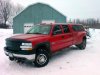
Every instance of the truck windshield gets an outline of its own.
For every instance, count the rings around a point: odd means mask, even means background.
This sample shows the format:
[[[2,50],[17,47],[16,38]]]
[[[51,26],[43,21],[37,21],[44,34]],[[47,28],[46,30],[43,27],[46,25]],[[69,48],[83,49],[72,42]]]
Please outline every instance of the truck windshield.
[[[49,34],[51,27],[51,25],[35,25],[26,33],[29,34]]]

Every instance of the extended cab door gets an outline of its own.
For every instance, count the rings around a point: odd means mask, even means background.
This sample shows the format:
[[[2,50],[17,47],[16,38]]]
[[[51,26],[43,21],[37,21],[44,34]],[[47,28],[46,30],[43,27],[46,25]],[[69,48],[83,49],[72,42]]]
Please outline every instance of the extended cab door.
[[[80,44],[82,41],[84,34],[84,27],[80,25],[72,25],[73,32],[74,40],[74,44]]]
[[[64,41],[61,27],[60,25],[54,25],[52,32],[51,39],[50,37],[51,45],[51,49],[53,52],[57,51],[62,48],[63,48],[63,41]]]
[[[62,25],[63,31],[63,40],[64,38],[63,45],[64,47],[71,46],[73,43],[73,36],[71,31],[70,30],[68,25]]]

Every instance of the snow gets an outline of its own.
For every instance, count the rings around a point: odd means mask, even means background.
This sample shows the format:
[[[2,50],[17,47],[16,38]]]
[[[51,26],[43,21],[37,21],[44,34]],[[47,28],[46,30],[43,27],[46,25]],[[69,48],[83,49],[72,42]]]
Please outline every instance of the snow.
[[[67,48],[60,52],[55,54],[50,60],[49,64],[46,66],[41,68],[37,68],[33,66],[28,62],[24,64],[19,64],[15,62],[9,61],[8,57],[4,54],[4,49],[3,49],[5,45],[5,39],[11,36],[12,36],[13,32],[13,30],[11,29],[0,29],[0,44],[1,42],[0,47],[0,75],[100,75],[100,48],[99,50],[100,43],[99,45],[100,41],[100,30],[98,29],[95,30],[93,29],[90,30],[92,36],[91,38],[87,40],[87,46],[85,50],[80,50],[74,46],[73,46],[69,48]]]

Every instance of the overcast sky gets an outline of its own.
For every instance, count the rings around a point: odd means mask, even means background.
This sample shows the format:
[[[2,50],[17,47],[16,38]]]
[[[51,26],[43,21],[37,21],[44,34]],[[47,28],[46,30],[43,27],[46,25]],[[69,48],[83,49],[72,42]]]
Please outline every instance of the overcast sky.
[[[40,2],[48,4],[54,8],[62,13],[69,18],[75,19],[73,18],[77,19],[76,18],[84,19],[89,18],[99,18],[100,20],[100,0],[11,0],[14,4],[18,4],[17,3],[22,5],[22,6],[26,7],[37,2]]]

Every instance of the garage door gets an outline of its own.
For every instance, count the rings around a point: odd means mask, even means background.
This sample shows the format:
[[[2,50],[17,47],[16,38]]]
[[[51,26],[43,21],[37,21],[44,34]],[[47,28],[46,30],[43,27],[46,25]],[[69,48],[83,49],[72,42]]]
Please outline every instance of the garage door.
[[[24,33],[25,33],[31,28],[34,26],[34,23],[25,23],[24,26]]]

